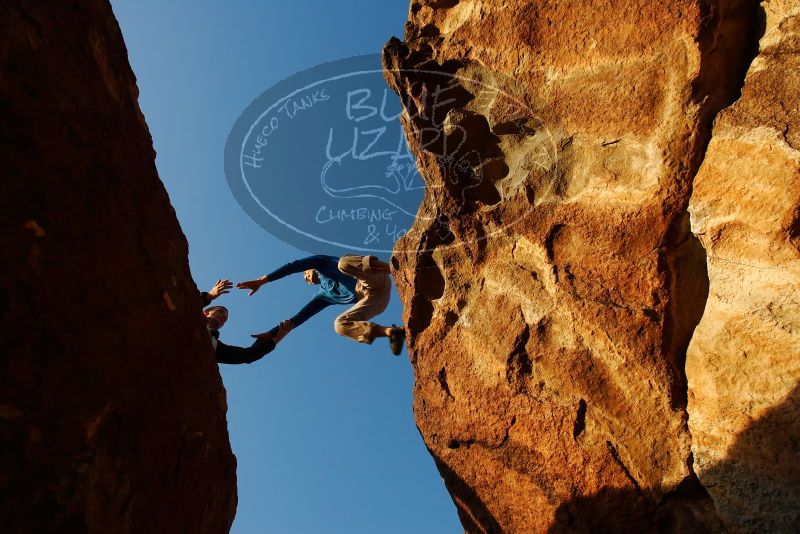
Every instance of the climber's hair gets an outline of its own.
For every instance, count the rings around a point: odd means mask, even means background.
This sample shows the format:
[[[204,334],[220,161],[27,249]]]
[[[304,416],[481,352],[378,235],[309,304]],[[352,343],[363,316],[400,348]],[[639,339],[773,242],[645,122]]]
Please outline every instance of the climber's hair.
[[[226,316],[229,315],[228,309],[226,307],[222,306],[211,306],[207,308],[206,307],[205,311],[210,312],[217,310],[221,310],[224,311]]]

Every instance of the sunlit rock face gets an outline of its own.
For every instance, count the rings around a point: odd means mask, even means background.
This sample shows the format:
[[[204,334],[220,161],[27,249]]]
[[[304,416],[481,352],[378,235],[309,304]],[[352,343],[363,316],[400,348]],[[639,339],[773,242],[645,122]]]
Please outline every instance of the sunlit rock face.
[[[767,16],[756,1],[434,1],[412,2],[404,40],[391,40],[384,49],[385,76],[406,107],[401,121],[428,188],[415,225],[397,245],[393,259],[416,377],[414,407],[417,424],[469,532],[717,532],[756,524],[731,519],[741,499],[763,499],[747,513],[770,515],[767,494],[747,473],[766,474],[766,464],[793,462],[775,483],[797,502],[797,432],[778,441],[781,451],[759,448],[744,433],[763,415],[791,401],[791,389],[798,380],[797,234],[797,156],[792,147],[797,108],[794,71],[797,59],[791,4],[770,2],[777,14]],[[715,470],[738,445],[751,463],[732,463]],[[765,268],[740,267],[713,259],[718,255]],[[714,118],[734,103],[720,118],[706,158]],[[745,360],[754,377],[737,375]],[[757,400],[748,398],[748,387],[760,393]],[[713,479],[721,482],[713,489],[702,484]],[[768,387],[780,375],[780,388]]]
[[[703,317],[695,331],[687,354],[686,371],[689,382],[689,420],[696,473],[714,500],[717,509],[731,532],[796,532],[800,525],[800,264],[800,1],[772,1],[764,3],[765,26],[758,56],[749,68],[740,99],[717,116],[707,153],[696,179],[690,203],[691,227],[706,248],[710,290]]]
[[[138,92],[119,28],[106,0],[55,2],[8,0],[0,3],[0,159],[2,166],[0,224],[0,394],[0,531],[4,533],[86,532],[95,533],[227,533],[236,510],[235,461],[227,438],[225,395],[201,314],[201,303],[188,268],[187,245],[154,164],[152,142],[137,103]]]

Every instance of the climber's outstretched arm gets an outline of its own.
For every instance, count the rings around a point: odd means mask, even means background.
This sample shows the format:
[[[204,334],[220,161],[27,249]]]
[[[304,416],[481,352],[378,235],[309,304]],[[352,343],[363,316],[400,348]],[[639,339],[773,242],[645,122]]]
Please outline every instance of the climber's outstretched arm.
[[[317,297],[315,297],[296,314],[288,320],[288,321],[292,330],[296,328],[327,307],[331,305],[331,304]],[[279,331],[279,325],[268,331],[260,334],[252,335],[257,338],[266,337],[274,334]]]
[[[216,359],[218,363],[233,364],[248,364],[258,360],[273,351],[276,346],[289,332],[292,328],[289,320],[283,321],[270,332],[252,337],[258,337],[250,347],[240,347],[227,345],[218,340],[216,347]]]
[[[311,269],[320,269],[332,267],[335,268],[338,262],[338,258],[324,255],[315,255],[290,262],[270,273],[253,280],[242,282],[236,284],[236,288],[250,290],[249,295],[252,295],[260,289],[266,283],[275,281],[288,275],[302,272]]]

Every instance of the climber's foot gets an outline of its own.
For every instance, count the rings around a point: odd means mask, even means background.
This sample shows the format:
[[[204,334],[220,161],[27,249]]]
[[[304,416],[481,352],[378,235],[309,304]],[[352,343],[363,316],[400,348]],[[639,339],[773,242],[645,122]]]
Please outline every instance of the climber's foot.
[[[406,335],[404,328],[400,327],[393,327],[390,332],[389,337],[390,349],[394,355],[399,355],[402,351],[403,346],[405,341]]]

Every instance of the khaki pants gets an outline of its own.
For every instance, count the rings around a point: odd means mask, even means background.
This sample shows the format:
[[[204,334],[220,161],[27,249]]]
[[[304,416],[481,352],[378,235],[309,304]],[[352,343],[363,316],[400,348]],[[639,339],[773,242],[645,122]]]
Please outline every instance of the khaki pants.
[[[385,272],[377,272],[369,267],[369,256],[344,255],[338,262],[338,267],[341,272],[357,279],[356,292],[358,302],[335,319],[334,326],[337,333],[360,342],[371,344],[373,340],[371,330],[374,324],[368,321],[385,310],[390,300],[391,292],[391,283],[389,274]]]

